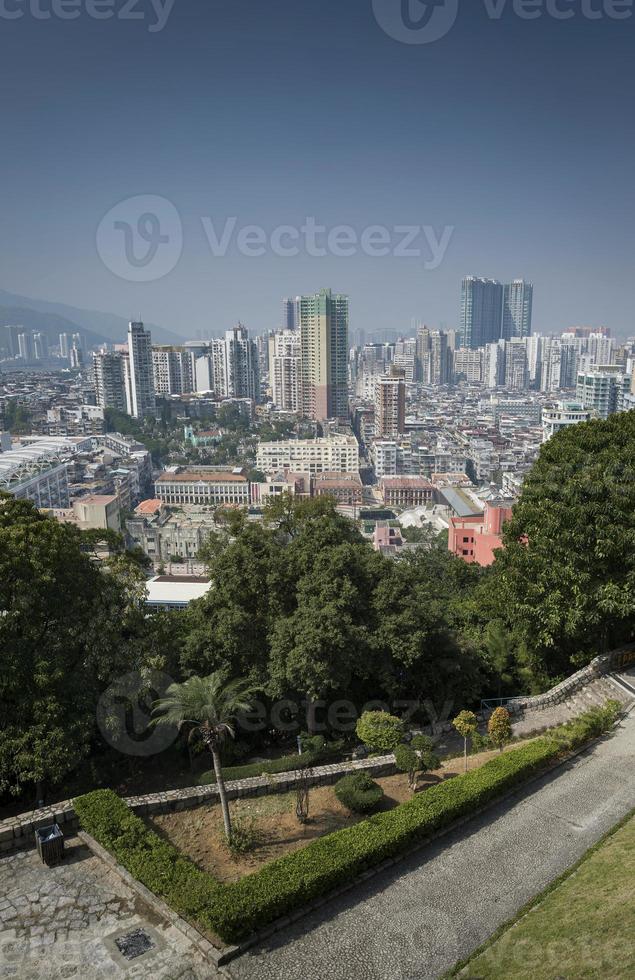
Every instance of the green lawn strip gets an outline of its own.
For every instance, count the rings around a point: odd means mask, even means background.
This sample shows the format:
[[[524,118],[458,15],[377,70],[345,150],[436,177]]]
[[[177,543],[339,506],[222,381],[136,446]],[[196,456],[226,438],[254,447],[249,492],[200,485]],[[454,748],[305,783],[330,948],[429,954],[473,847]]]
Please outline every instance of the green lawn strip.
[[[235,883],[221,884],[151,830],[110,790],[98,790],[75,799],[75,808],[83,828],[115,856],[124,867],[177,911],[227,942],[235,942],[355,878],[359,874],[405,852],[461,818],[470,815],[555,762],[562,753],[577,747],[611,727],[618,711],[614,706],[587,712],[578,719],[522,747],[497,756],[481,767],[436,785],[390,811],[379,813],[361,822],[313,841],[305,847],[275,860]]]
[[[635,808],[627,814],[576,862],[495,931],[492,936],[468,957],[457,963],[441,980],[459,977],[484,980],[554,980],[606,980],[635,975],[635,945],[630,940],[635,924],[635,900],[633,890],[635,875]]]

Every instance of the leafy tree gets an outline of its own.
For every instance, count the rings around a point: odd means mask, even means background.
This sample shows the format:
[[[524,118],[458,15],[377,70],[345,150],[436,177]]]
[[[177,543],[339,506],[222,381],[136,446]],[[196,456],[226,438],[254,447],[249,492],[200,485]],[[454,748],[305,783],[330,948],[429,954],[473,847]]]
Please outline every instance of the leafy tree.
[[[509,684],[513,675],[509,672],[508,667],[512,654],[509,635],[500,622],[494,621],[487,626],[485,641],[485,647],[488,660],[494,670],[498,683],[498,698],[501,698],[503,686]]]
[[[139,610],[132,595],[126,593],[117,574],[104,574],[83,550],[82,533],[74,527],[42,516],[30,502],[0,494],[0,732],[0,793],[20,794],[34,784],[38,800],[43,798],[46,787],[61,782],[89,752],[95,732],[95,707],[100,693],[114,675],[130,668]]]
[[[467,773],[468,765],[467,757],[468,753],[468,739],[477,731],[478,723],[476,716],[473,712],[464,709],[453,721],[453,725],[456,730],[464,739],[464,750],[465,770]]]
[[[400,771],[407,772],[409,785],[414,793],[417,789],[417,775],[438,768],[440,761],[439,757],[435,754],[433,740],[427,736],[419,735],[413,737],[409,745],[404,744],[398,745],[395,751],[395,760],[397,767]]]
[[[32,425],[31,420],[32,416],[31,412],[25,404],[21,404],[17,399],[7,399],[4,403],[3,407],[4,411],[4,428],[8,431],[15,435],[26,434],[30,434],[32,430]]]
[[[419,758],[416,752],[410,745],[400,744],[394,749],[395,762],[397,769],[401,772],[406,772],[408,775],[408,784],[410,789],[416,793],[416,778],[419,761]]]
[[[356,723],[356,732],[361,741],[372,751],[388,753],[395,750],[403,737],[403,724],[399,718],[383,711],[365,711]]]
[[[504,528],[503,547],[474,597],[474,614],[480,623],[498,619],[510,634],[530,688],[546,687],[589,662],[594,656],[632,638],[635,623],[635,413],[629,412],[567,428],[542,445],[538,460],[527,477],[511,520]]]
[[[280,585],[281,593],[293,594],[291,580],[285,588],[285,578],[294,574],[293,568],[309,567],[296,583],[295,608],[285,617],[279,617],[275,622],[271,638],[270,691],[274,696],[296,693],[306,697],[310,704],[336,692],[349,693],[373,673],[372,624],[371,598],[377,557],[366,545],[344,544],[318,549],[296,566],[299,547],[306,547],[306,537],[314,537],[311,533],[297,539],[285,551],[285,565]],[[309,709],[309,725],[313,714]]]
[[[488,732],[491,742],[498,747],[502,753],[504,745],[508,743],[512,737],[512,727],[510,714],[505,707],[498,707],[493,712],[488,721]]]
[[[430,737],[423,735],[415,735],[412,740],[411,745],[416,752],[419,758],[418,773],[424,773],[433,770],[438,769],[441,763],[440,758],[434,750],[434,742]]]
[[[373,603],[377,626],[372,637],[379,661],[392,664],[391,675],[392,693],[398,697],[429,699],[440,705],[449,700],[464,700],[476,695],[481,686],[480,668],[476,657],[461,639],[462,621],[462,603],[473,587],[478,575],[471,567],[440,548],[420,549],[398,562],[387,562],[374,588]]]
[[[176,683],[169,686],[164,697],[154,703],[154,724],[171,724],[180,727],[191,726],[190,735],[198,733],[211,752],[224,822],[225,833],[228,841],[232,841],[232,828],[221,763],[221,747],[226,737],[235,737],[236,715],[249,711],[255,689],[243,680],[225,681],[223,674],[218,671],[204,678],[192,677],[180,684]]]
[[[266,682],[269,653],[268,642],[270,627],[276,604],[276,593],[270,589],[270,579],[276,563],[276,543],[272,534],[261,526],[249,523],[242,528],[234,541],[224,542],[219,539],[220,551],[208,550],[208,568],[214,584],[206,595],[189,606],[187,613],[187,636],[183,645],[182,668],[186,673],[203,674],[222,669],[230,676],[250,677],[260,683]]]

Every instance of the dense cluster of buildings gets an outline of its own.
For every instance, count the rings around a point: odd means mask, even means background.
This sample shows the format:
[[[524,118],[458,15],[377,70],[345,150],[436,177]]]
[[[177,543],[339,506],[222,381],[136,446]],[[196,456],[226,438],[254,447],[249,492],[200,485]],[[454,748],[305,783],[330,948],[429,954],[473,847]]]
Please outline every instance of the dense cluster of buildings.
[[[28,414],[31,430],[28,436],[0,438],[0,486],[81,527],[120,528],[157,566],[178,561],[196,569],[197,556],[214,525],[217,508],[244,508],[257,520],[266,501],[280,494],[333,497],[350,516],[379,514],[369,539],[388,555],[408,550],[396,524],[447,530],[449,549],[466,561],[489,564],[514,500],[543,443],[564,428],[635,407],[635,340],[619,345],[605,328],[577,327],[554,337],[532,332],[533,285],[521,279],[508,283],[468,276],[463,282],[458,330],[415,327],[412,335],[385,342],[349,344],[349,299],[330,290],[283,300],[281,328],[253,338],[241,323],[216,338],[157,346],[142,322],[130,322],[126,343],[85,356],[81,336],[61,334],[53,354],[78,372],[15,372],[0,377],[0,431],[17,419],[16,406]],[[183,427],[181,452],[156,469],[143,443],[105,430],[109,408],[143,421],[167,415]],[[292,439],[253,438],[250,460],[227,457],[221,466],[213,459],[225,435],[215,413],[221,403],[235,405],[247,432],[257,432],[258,423],[294,420]],[[7,325],[0,336],[0,354],[14,367],[49,351],[41,337]]]
[[[75,369],[81,369],[85,362],[85,343],[81,333],[60,332],[56,344],[50,343],[48,331],[30,329],[20,324],[5,324],[0,327],[0,362],[11,370],[25,369],[49,369],[53,370],[68,367]]]

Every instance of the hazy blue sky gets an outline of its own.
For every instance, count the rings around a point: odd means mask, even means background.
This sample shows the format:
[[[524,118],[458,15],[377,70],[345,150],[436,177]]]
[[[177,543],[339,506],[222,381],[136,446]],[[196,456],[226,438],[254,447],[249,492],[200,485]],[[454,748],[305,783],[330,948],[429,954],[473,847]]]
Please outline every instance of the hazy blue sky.
[[[508,0],[499,19],[489,18],[484,0],[460,0],[457,21],[445,37],[431,44],[406,44],[390,38],[378,24],[369,0],[176,0],[162,31],[151,30],[158,20],[149,0],[135,0],[142,20],[94,20],[80,0],[76,20],[40,19],[54,0],[0,0],[0,56],[2,232],[0,239],[0,288],[155,321],[182,334],[218,333],[239,319],[257,331],[279,325],[281,297],[328,286],[351,295],[351,328],[409,330],[413,316],[432,325],[457,324],[461,276],[471,273],[505,279],[523,276],[535,282],[534,329],[550,332],[575,324],[607,324],[620,334],[633,333],[635,12],[627,19],[589,19],[590,8],[602,10],[602,0],[558,0],[574,17],[521,19]],[[227,218],[271,232],[279,225],[301,226],[308,215],[328,228],[415,225],[454,229],[443,259],[435,269],[423,238],[421,257],[311,256],[243,256],[233,240],[226,256],[213,256],[201,220],[210,217],[219,235]],[[132,282],[111,272],[98,253],[96,234],[103,217],[123,199],[155,194],[174,204],[182,226],[183,248],[176,268],[151,282]],[[125,229],[112,227],[117,218],[137,229],[133,204],[108,219],[100,247],[108,263],[121,270]],[[170,243],[157,243],[168,267],[174,260],[174,229],[167,226]],[[401,0],[380,0],[393,20]],[[125,0],[111,0],[120,14]],[[157,228],[143,226],[150,241]],[[136,243],[139,257],[149,245]]]

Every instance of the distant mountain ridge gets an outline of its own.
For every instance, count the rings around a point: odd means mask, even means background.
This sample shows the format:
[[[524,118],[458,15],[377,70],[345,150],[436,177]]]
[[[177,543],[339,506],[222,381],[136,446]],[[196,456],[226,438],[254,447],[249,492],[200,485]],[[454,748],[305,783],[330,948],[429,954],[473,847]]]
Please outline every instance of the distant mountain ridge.
[[[0,289],[0,323],[5,324],[11,323],[23,324],[26,328],[45,332],[50,342],[56,342],[59,332],[79,332],[84,335],[90,345],[101,343],[126,343],[128,322],[125,318],[112,314],[83,309],[60,303],[34,299],[5,291]],[[146,323],[154,342],[174,344],[183,343],[186,339],[173,332],[152,323]]]

